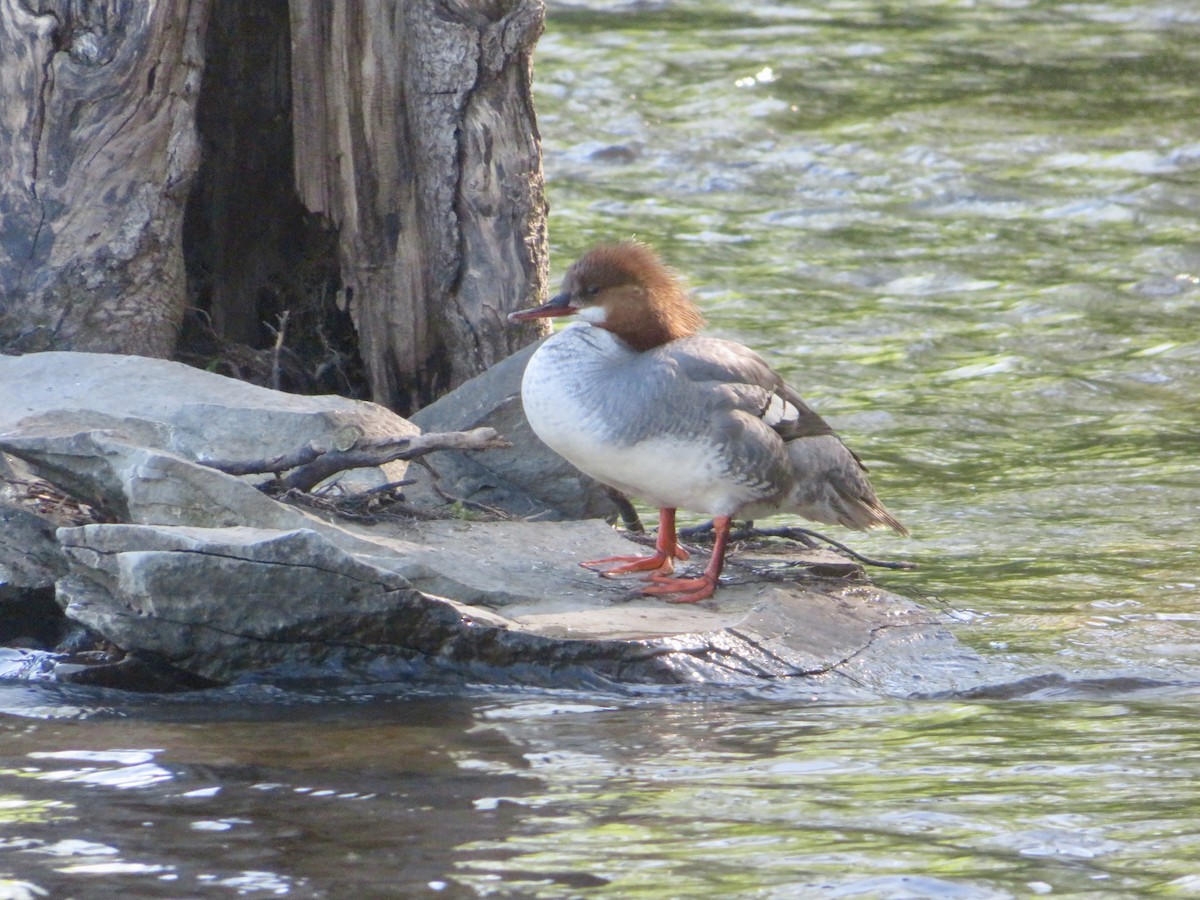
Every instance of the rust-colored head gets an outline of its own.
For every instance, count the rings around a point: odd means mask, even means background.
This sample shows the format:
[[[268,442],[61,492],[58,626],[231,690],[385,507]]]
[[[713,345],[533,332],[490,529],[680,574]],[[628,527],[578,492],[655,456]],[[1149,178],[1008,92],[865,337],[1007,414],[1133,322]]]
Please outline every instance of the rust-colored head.
[[[695,334],[705,321],[688,295],[678,275],[666,266],[653,250],[640,242],[627,241],[597,246],[574,263],[565,274],[560,293],[543,306],[510,314],[510,322],[544,317],[577,314],[592,325],[610,331],[635,349],[645,351],[681,337]]]

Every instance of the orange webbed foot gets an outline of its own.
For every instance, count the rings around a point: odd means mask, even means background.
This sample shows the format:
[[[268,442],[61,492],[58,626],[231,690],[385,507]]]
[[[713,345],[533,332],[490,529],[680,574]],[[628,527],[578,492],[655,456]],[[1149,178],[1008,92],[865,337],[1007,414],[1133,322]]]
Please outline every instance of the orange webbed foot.
[[[584,569],[591,569],[605,576],[616,575],[628,575],[632,572],[653,572],[653,574],[663,575],[674,570],[674,560],[687,558],[691,555],[682,547],[676,546],[673,558],[660,551],[656,551],[647,557],[606,557],[602,559],[590,559],[585,563],[580,563]],[[613,568],[604,568],[611,565]]]
[[[691,554],[677,544],[675,525],[675,510],[663,508],[660,512],[660,521],[655,553],[648,556],[618,556],[582,562],[581,566],[597,571],[604,577],[641,572],[649,572],[652,576],[669,574],[673,572],[674,560],[687,560]],[[610,568],[604,568],[611,564],[617,564]]]
[[[713,596],[717,585],[717,579],[706,574],[696,578],[675,578],[662,575],[653,575],[650,580],[656,583],[642,589],[641,593],[645,595],[663,596],[667,603],[695,603]]]
[[[649,556],[619,556],[581,562],[580,566],[597,571],[604,577],[640,572],[663,573],[669,573],[673,571],[673,558],[657,552]],[[616,564],[609,568],[604,567]]]
[[[708,565],[700,577],[686,578],[672,577],[665,573],[651,575],[650,580],[655,583],[642,589],[642,595],[663,596],[668,603],[693,603],[712,597],[717,587],[724,562],[724,558],[729,536],[731,517],[727,516],[714,517],[715,534],[713,551]]]

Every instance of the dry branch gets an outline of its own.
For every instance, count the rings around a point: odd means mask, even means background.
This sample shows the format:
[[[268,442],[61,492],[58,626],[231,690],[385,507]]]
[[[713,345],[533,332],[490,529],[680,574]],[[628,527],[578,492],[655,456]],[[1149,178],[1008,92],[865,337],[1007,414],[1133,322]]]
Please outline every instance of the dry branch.
[[[438,450],[476,451],[507,448],[512,445],[492,428],[482,427],[463,432],[428,433],[408,437],[362,438],[347,450],[332,449],[323,450],[310,443],[288,454],[269,460],[200,460],[201,464],[232,475],[278,473],[294,470],[279,482],[279,487],[285,490],[308,491],[325,479],[341,471],[357,468],[380,466],[393,461],[413,459]]]

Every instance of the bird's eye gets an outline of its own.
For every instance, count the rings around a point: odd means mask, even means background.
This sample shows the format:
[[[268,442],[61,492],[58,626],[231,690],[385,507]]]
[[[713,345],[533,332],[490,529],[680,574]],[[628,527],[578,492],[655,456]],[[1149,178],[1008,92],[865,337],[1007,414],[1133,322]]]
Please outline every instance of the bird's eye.
[[[585,288],[585,293],[589,296],[595,296],[599,293],[600,289],[597,285],[592,285]]]

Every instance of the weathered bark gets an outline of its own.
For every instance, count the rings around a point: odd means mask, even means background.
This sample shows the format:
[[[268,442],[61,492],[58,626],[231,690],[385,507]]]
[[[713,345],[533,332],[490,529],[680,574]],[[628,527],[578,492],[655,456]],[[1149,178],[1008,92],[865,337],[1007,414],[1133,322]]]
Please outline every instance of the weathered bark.
[[[352,317],[372,396],[399,411],[411,411],[502,359],[534,335],[505,328],[505,313],[540,300],[546,279],[545,210],[538,138],[531,99],[531,53],[544,21],[543,0],[364,0],[360,3],[278,0],[248,5],[231,0],[0,0],[0,351],[71,349],[170,356],[189,300],[205,313],[221,346],[264,348],[283,313],[291,313],[289,334],[308,335],[314,371],[354,357],[345,311]],[[204,167],[198,168],[197,117],[204,144]],[[331,301],[340,284],[342,311]]]
[[[505,328],[505,313],[539,299],[546,281],[545,208],[537,131],[531,99],[531,54],[545,17],[542,0],[365,0],[359,4],[291,0],[293,91],[297,190],[307,209],[326,215],[339,230],[343,298],[354,318],[375,401],[407,413],[505,357],[531,337]]]
[[[162,0],[153,4],[128,0],[0,0],[0,348],[11,352],[38,349],[68,349],[166,356],[172,352],[186,303],[180,235],[184,200],[198,161],[193,119],[202,61],[200,47],[210,0]]]

